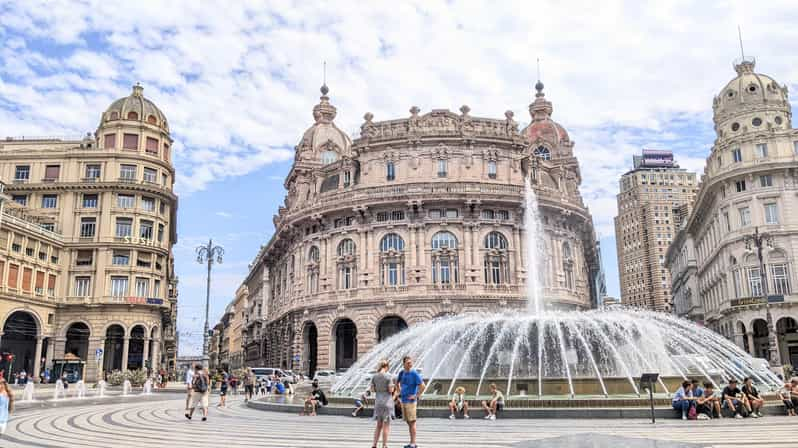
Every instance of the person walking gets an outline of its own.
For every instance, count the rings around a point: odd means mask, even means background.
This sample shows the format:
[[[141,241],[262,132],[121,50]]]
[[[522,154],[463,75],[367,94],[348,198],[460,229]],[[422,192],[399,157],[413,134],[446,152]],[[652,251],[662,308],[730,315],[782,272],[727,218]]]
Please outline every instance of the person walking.
[[[216,407],[226,407],[226,400],[228,392],[228,388],[230,383],[230,377],[226,371],[221,370],[220,375],[221,375],[220,386],[220,401]]]
[[[417,371],[413,369],[413,361],[411,356],[403,356],[403,369],[398,376],[398,381],[400,396],[402,404],[402,412],[403,418],[408,426],[410,443],[403,448],[416,448],[416,443],[417,429],[416,425],[417,417],[417,403],[420,396],[424,391],[426,387],[421,376]]]
[[[197,366],[193,364],[186,370],[184,379],[186,387],[186,400],[185,411],[187,415],[189,412],[189,407],[191,402],[192,392],[192,385],[194,376],[194,372]]]
[[[381,360],[378,365],[377,372],[372,378],[370,388],[375,393],[374,408],[374,418],[377,422],[374,434],[372,447],[376,448],[380,438],[380,434],[382,434],[382,447],[387,448],[391,422],[395,416],[393,396],[395,389],[395,382],[393,376],[388,373],[389,365],[388,360]]]
[[[245,390],[245,403],[252,399],[254,391],[254,381],[253,374],[251,368],[247,368],[244,374],[243,379],[243,383]]]
[[[4,378],[0,378],[0,437],[4,435],[10,415],[14,409],[14,396],[13,392]]]
[[[186,412],[185,417],[190,420],[191,420],[197,405],[201,405],[203,414],[202,421],[206,421],[207,420],[209,400],[209,386],[210,380],[208,372],[199,365],[195,367],[195,371],[191,387],[192,389],[190,409]]]

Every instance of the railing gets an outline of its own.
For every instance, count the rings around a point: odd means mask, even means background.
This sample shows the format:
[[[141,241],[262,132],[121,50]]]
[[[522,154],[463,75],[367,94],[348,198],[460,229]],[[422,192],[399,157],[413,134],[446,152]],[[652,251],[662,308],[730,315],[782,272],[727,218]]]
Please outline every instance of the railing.
[[[65,240],[63,236],[59,233],[45,229],[36,224],[17,217],[4,211],[2,219],[21,227],[37,235],[46,237],[47,238],[55,239],[63,243]]]

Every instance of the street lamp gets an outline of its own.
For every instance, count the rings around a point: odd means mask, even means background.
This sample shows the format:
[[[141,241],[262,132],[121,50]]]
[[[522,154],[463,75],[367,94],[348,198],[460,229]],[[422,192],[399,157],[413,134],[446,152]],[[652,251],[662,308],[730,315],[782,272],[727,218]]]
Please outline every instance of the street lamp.
[[[755,227],[755,231],[753,235],[746,235],[744,240],[747,252],[752,251],[752,245],[756,249],[759,265],[761,288],[762,294],[764,298],[766,307],[766,318],[768,333],[768,343],[769,349],[768,351],[769,363],[771,367],[776,368],[780,367],[777,339],[775,333],[774,324],[770,308],[768,297],[768,285],[763,255],[763,245],[766,244],[768,248],[773,248],[773,239],[771,235],[766,233],[759,233],[758,227]]]
[[[214,246],[210,238],[208,244],[196,247],[197,261],[200,264],[207,263],[207,276],[206,299],[205,319],[203,337],[203,368],[209,368],[209,303],[211,279],[211,271],[213,263],[221,264],[223,260],[224,250],[222,246]]]

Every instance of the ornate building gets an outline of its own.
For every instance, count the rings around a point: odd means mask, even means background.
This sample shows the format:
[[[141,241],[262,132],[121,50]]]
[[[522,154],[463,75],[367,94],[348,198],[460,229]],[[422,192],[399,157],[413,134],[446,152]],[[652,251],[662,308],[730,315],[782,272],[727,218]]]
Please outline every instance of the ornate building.
[[[462,106],[459,114],[440,109],[424,114],[416,107],[410,109],[410,117],[379,122],[366,112],[359,137],[353,140],[333,123],[337,112],[324,85],[320,103],[313,108],[314,123],[302,136],[285,183],[288,194],[274,219],[276,231],[268,244],[260,250],[244,283],[250,300],[245,340],[248,365],[268,365],[312,372],[319,368],[346,368],[379,341],[418,322],[453,313],[522,309],[526,307],[524,255],[524,178],[529,173],[539,201],[545,245],[544,288],[551,307],[582,310],[594,306],[594,275],[598,268],[592,219],[579,193],[581,175],[568,132],[551,119],[552,104],[544,98],[542,83],[536,84],[536,98],[529,108],[533,122],[520,132],[510,110],[502,120],[470,116],[470,107]]]
[[[617,255],[622,304],[629,306],[667,312],[672,310],[670,289],[671,285],[671,275],[665,265],[666,251],[678,227],[680,207],[690,207],[696,195],[696,174],[680,168],[674,160],[672,151],[644,149],[641,156],[633,155],[633,168],[620,178],[620,191],[617,196],[618,214],[614,219]]]
[[[177,198],[172,191],[175,173],[170,157],[172,141],[166,116],[142,94],[142,87],[135,86],[131,95],[113,102],[102,115],[96,133],[79,140],[8,138],[0,142],[0,178],[6,183],[0,240],[0,350],[15,354],[14,370],[37,374],[44,366],[58,369],[70,360],[69,370],[77,369],[88,382],[97,379],[101,371],[149,366],[173,368],[176,359],[175,328],[177,293],[171,248],[176,241],[176,218]]]
[[[756,73],[754,59],[734,64],[737,76],[723,87],[713,101],[714,123],[717,136],[707,160],[694,207],[680,235],[669,249],[668,265],[675,273],[673,291],[687,317],[702,318],[706,325],[733,340],[754,356],[768,359],[770,330],[767,318],[767,302],[772,314],[772,326],[778,340],[779,362],[798,366],[798,295],[795,291],[798,247],[798,131],[792,127],[788,89],[767,75]],[[761,272],[756,247],[745,242],[756,232],[768,234],[763,252],[765,272]],[[690,309],[699,311],[691,316]]]

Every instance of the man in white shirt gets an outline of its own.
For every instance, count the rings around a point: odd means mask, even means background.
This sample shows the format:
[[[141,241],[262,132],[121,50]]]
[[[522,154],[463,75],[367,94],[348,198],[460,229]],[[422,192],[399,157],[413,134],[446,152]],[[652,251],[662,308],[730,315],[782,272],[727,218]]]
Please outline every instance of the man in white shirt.
[[[185,381],[187,394],[186,399],[186,404],[185,408],[187,413],[189,412],[189,408],[191,399],[192,391],[192,384],[194,376],[195,365],[193,364],[186,370],[185,377]]]

